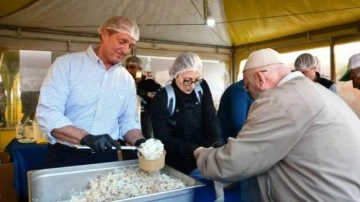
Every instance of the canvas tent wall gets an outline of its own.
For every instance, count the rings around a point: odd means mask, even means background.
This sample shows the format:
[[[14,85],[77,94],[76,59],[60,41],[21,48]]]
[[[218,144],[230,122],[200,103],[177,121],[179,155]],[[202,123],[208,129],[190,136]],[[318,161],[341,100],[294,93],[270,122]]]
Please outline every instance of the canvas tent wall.
[[[285,52],[303,46],[311,46],[326,45],[330,42],[320,43],[344,35],[359,35],[360,2],[356,0],[345,0],[339,1],[327,0],[323,1],[315,0],[290,1],[284,0],[261,0],[253,1],[231,0],[187,0],[183,1],[173,0],[111,0],[107,1],[97,0],[80,1],[76,0],[58,0],[54,1],[42,0],[2,0],[0,4],[0,46],[15,49],[23,48],[27,49],[40,48],[44,50],[64,51],[73,51],[83,49],[83,44],[91,43],[97,40],[97,28],[108,17],[114,15],[124,15],[137,21],[141,31],[141,41],[136,49],[143,54],[149,53],[160,55],[166,54],[175,55],[180,51],[189,50],[198,51],[206,57],[236,58],[228,64],[233,64],[231,73],[236,76],[240,59],[246,58],[250,51],[263,47],[273,47]],[[206,27],[204,13],[208,10],[217,22],[214,27]],[[332,33],[326,33],[329,28],[333,28]]]
[[[30,50],[51,51],[57,55],[70,52],[83,50],[90,44],[99,42],[97,31],[101,23],[110,16],[117,15],[124,15],[134,20],[139,24],[141,35],[133,54],[148,56],[175,57],[182,51],[192,51],[198,53],[202,59],[218,60],[224,62],[231,77],[231,82],[235,82],[240,71],[240,61],[247,58],[252,51],[262,48],[272,47],[281,53],[318,47],[331,47],[329,52],[331,63],[331,79],[336,81],[336,71],[334,47],[339,44],[351,41],[360,41],[360,0],[344,0],[340,1],[326,0],[306,0],[298,1],[276,0],[259,0],[253,1],[231,0],[105,0],[3,0],[0,3],[0,52],[12,50]],[[214,27],[207,26],[205,21],[209,13],[215,18],[216,22]]]

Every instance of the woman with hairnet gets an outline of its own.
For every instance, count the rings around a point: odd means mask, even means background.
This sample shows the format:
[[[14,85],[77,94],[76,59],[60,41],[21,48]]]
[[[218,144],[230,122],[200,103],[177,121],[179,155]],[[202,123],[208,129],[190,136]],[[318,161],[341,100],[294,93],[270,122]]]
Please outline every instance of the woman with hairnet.
[[[303,53],[297,57],[294,64],[295,68],[297,71],[301,71],[304,75],[313,81],[319,83],[325,87],[332,91],[336,94],[337,93],[336,84],[332,81],[322,77],[320,75],[317,71],[319,68],[319,61],[316,56],[314,56],[308,53]]]
[[[172,96],[167,92],[166,87],[158,92],[153,99],[151,114],[151,119],[155,138],[160,139],[164,145],[166,152],[166,164],[211,186],[207,186],[206,189],[210,189],[214,193],[212,182],[204,180],[197,168],[193,153],[197,147],[217,147],[221,145],[220,130],[212,97],[208,84],[201,76],[203,65],[199,56],[191,52],[186,52],[178,56],[169,71],[170,76],[173,78],[171,86],[175,95],[175,103],[171,102],[176,106],[172,114],[168,109],[169,100]],[[215,194],[212,195],[199,193],[202,188],[196,190],[195,197],[205,201],[214,201]],[[199,89],[199,84],[201,88],[200,92],[195,92],[194,88]],[[196,197],[198,193],[202,197]]]

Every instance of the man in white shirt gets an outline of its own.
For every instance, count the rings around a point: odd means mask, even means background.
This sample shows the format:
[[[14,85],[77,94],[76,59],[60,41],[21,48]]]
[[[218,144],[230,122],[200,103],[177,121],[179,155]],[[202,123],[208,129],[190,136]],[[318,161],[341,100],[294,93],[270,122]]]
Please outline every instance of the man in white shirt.
[[[39,126],[48,134],[50,142],[45,164],[49,167],[56,167],[108,162],[117,160],[117,151],[112,147],[121,148],[115,141],[121,139],[131,145],[140,145],[145,140],[141,132],[136,103],[136,90],[134,80],[125,68],[121,66],[120,62],[129,52],[139,38],[139,29],[135,22],[120,16],[116,16],[107,20],[99,29],[100,45],[91,45],[85,52],[71,53],[58,57],[52,65],[42,85],[37,112]],[[76,146],[81,144],[89,147],[89,149],[76,149]]]

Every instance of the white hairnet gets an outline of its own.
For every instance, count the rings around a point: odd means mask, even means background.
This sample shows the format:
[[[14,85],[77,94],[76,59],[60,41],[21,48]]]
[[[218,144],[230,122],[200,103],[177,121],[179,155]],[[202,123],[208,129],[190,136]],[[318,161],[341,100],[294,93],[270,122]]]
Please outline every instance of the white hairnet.
[[[199,56],[194,53],[190,52],[185,52],[183,53],[177,57],[169,71],[169,75],[173,78],[176,78],[177,75],[184,72],[191,71],[196,71],[200,73],[201,74],[202,73],[203,65],[201,60]]]
[[[109,18],[99,29],[99,34],[101,34],[104,30],[109,29],[116,31],[120,33],[124,33],[130,35],[134,40],[138,41],[139,39],[139,29],[136,23],[133,21],[125,17],[121,16],[116,16]]]
[[[314,56],[308,53],[304,53],[300,55],[296,58],[294,65],[296,70],[300,70],[302,69],[316,67],[314,66],[318,65],[318,61],[317,57]]]

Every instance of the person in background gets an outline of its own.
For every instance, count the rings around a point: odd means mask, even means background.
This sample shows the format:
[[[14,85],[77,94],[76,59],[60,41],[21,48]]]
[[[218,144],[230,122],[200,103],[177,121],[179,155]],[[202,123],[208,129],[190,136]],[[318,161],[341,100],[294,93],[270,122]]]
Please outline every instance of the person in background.
[[[141,127],[144,137],[148,139],[152,137],[153,129],[152,129],[150,117],[151,103],[154,96],[162,87],[159,83],[152,79],[147,79],[145,75],[142,74],[142,63],[141,59],[135,56],[131,56],[126,59],[126,68],[132,76],[134,78],[137,90],[137,94],[141,99],[141,118],[140,116],[141,123]]]
[[[229,86],[224,92],[221,97],[217,115],[222,133],[223,142],[226,143],[228,138],[231,137],[235,138],[242,127],[247,117],[248,111],[252,102],[251,98],[247,91],[244,89],[244,85],[243,80],[241,80]]]
[[[297,57],[294,64],[295,68],[297,71],[301,71],[304,75],[313,81],[319,83],[325,87],[332,91],[336,94],[337,92],[336,84],[332,81],[325,78],[321,77],[319,72],[317,71],[319,68],[319,61],[317,57],[312,55],[308,53],[303,53]]]
[[[6,91],[4,83],[1,80],[0,83],[0,128],[5,128],[7,126],[6,115],[7,99]]]
[[[296,71],[291,73],[289,68],[281,61],[277,52],[271,49],[261,49],[250,54],[243,71],[244,77],[244,84],[254,101],[250,108],[247,120],[236,138],[229,138],[227,144],[219,148],[199,148],[195,150],[194,155],[197,160],[197,165],[202,174],[208,179],[230,181],[234,181],[257,175],[263,201],[333,201],[334,199],[342,201],[360,201],[360,140],[360,121],[356,115],[351,109],[340,97],[308,79],[302,74]]]
[[[207,184],[206,188],[200,188],[195,191],[195,201],[214,201],[215,197],[213,183],[204,179],[200,174],[197,168],[193,153],[197,147],[219,147],[222,143],[219,125],[215,112],[216,112],[210,89],[206,81],[201,77],[203,66],[202,62],[199,56],[191,52],[185,52],[177,57],[169,71],[169,75],[173,78],[171,85],[175,94],[175,109],[172,116],[168,110],[168,96],[165,87],[157,93],[153,100],[151,112],[151,119],[154,131],[154,137],[162,141],[166,152],[166,164]],[[196,85],[200,85],[203,92],[199,101],[195,91]],[[201,195],[201,192],[210,193]]]
[[[22,111],[23,115],[21,120],[21,124],[30,125],[32,125],[32,123],[34,120],[39,97],[39,91],[22,91],[21,93],[21,97]]]
[[[224,92],[221,97],[219,107],[217,113],[217,117],[218,117],[222,134],[223,142],[227,144],[227,139],[230,137],[235,138],[245,122],[247,118],[248,112],[252,102],[252,100],[249,94],[245,89],[243,80],[242,80],[230,85]],[[242,180],[237,183],[238,188],[241,201],[260,201],[260,192],[256,177],[251,178]],[[237,184],[233,184],[229,185],[231,187]]]
[[[121,139],[132,145],[139,145],[145,141],[141,132],[136,101],[136,87],[133,79],[126,69],[121,66],[120,62],[129,52],[139,38],[139,29],[135,22],[121,16],[116,16],[108,19],[99,29],[100,45],[90,45],[85,52],[71,53],[58,57],[51,66],[49,71],[42,85],[37,112],[38,123],[42,130],[48,134],[50,143],[46,156],[45,163],[48,168],[79,165],[114,161],[118,160],[117,151],[111,147],[121,148],[115,141]],[[78,144],[89,147],[89,149],[77,149]]]
[[[350,56],[347,67],[347,71],[345,73],[340,79],[340,81],[348,81],[352,80],[353,86],[353,88],[360,90],[360,53]]]

